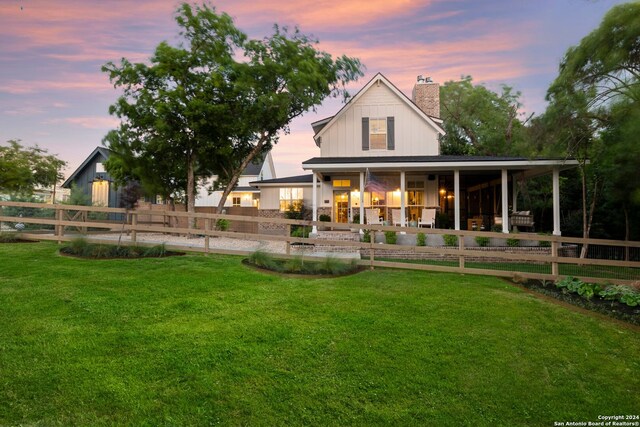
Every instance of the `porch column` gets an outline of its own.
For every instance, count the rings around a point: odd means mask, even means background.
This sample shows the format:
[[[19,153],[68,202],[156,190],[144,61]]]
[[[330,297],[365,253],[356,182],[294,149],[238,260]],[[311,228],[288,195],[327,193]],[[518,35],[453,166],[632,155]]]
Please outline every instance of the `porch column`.
[[[517,211],[517,175],[513,173],[512,178],[512,208],[514,212]]]
[[[359,183],[360,203],[359,211],[360,219],[360,224],[364,224],[365,222],[364,205],[364,195],[365,177],[365,173],[360,171],[359,175],[360,185]],[[363,234],[363,229],[362,228],[358,231]]]
[[[317,221],[317,185],[317,177],[315,171],[312,170],[312,221]],[[317,226],[314,224],[312,228],[312,233],[317,234]]]
[[[553,235],[561,236],[560,223],[560,194],[559,173],[559,169],[554,167],[553,172],[553,231]]]
[[[502,177],[501,182],[501,195],[502,201],[501,205],[502,213],[501,211],[502,219],[502,233],[509,233],[509,223],[508,200],[508,173],[507,169],[502,169],[501,173]]]
[[[406,204],[405,197],[405,171],[401,171],[400,174],[400,188],[401,196],[400,200],[401,204],[401,227],[405,227],[406,225],[406,219],[405,208]]]
[[[460,177],[459,170],[455,168],[454,173],[454,226],[455,230],[460,230],[461,215],[460,214]]]

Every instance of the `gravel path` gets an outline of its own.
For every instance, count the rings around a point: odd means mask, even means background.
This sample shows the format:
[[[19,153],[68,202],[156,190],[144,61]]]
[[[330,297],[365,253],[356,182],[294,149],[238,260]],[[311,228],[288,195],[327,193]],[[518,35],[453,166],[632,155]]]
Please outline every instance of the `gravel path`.
[[[252,251],[262,250],[269,253],[280,253],[284,254],[286,251],[286,246],[285,242],[273,241],[263,241],[236,239],[224,237],[210,238],[209,248],[214,249],[233,250],[254,252]],[[137,233],[137,241],[141,242],[159,244],[176,245],[188,247],[200,247],[204,248],[205,242],[204,237],[188,238],[184,236],[177,236],[159,233]],[[119,234],[97,234],[89,237],[104,240],[118,240]],[[130,236],[122,235],[122,241],[131,241]]]

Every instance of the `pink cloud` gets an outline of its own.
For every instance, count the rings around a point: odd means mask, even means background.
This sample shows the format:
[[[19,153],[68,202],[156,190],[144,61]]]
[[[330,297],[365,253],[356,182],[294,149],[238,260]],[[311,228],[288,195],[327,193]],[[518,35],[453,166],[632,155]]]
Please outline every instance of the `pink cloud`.
[[[107,76],[97,71],[94,73],[66,73],[61,75],[58,79],[38,80],[24,80],[14,79],[3,82],[0,81],[0,93],[4,92],[15,95],[37,93],[45,91],[73,91],[104,92],[113,90],[113,86],[109,82]]]
[[[418,9],[432,4],[433,0],[344,0],[337,2],[333,0],[299,0],[295,1],[279,0],[272,0],[268,2],[256,2],[227,0],[219,2],[219,9],[243,20],[263,22],[293,23],[304,28],[319,27],[325,29],[341,28],[347,25],[351,27],[365,25],[392,16],[410,16]]]
[[[55,119],[51,119],[44,122],[44,124],[52,125],[59,124],[68,124],[87,129],[115,129],[120,123],[119,119],[112,117],[66,117],[68,118]]]

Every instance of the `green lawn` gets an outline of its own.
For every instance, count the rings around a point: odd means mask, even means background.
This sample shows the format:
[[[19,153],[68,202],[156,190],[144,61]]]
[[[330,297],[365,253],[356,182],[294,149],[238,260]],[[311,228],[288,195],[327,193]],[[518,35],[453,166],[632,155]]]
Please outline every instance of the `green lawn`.
[[[598,415],[638,414],[640,405],[640,332],[599,317],[593,317],[538,299],[496,278],[411,271],[377,270],[335,279],[282,278],[248,269],[238,257],[192,255],[162,259],[87,261],[58,256],[56,244],[0,244],[0,425],[370,425],[553,425],[553,421],[597,421]]]

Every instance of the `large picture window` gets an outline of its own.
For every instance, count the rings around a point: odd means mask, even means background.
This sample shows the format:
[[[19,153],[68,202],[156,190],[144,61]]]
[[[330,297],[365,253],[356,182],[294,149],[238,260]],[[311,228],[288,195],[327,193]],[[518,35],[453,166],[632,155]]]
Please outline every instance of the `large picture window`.
[[[298,210],[302,207],[303,199],[303,188],[281,188],[279,200],[280,200],[280,211],[285,212],[291,210]]]
[[[387,150],[387,118],[371,118],[369,121],[369,139],[370,149],[375,150]]]

